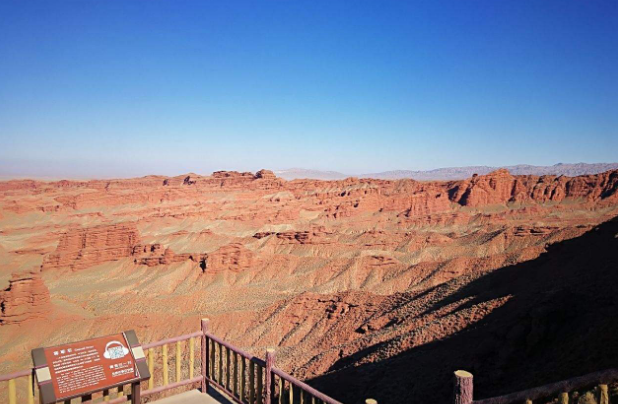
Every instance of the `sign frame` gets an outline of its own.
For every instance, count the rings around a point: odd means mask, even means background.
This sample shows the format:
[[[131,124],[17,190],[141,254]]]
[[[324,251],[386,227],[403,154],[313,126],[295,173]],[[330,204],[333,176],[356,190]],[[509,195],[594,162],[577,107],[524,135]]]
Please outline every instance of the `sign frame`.
[[[136,374],[131,378],[114,383],[106,374],[102,384],[87,390],[87,386],[82,387],[80,391],[73,394],[69,392],[65,395],[57,395],[59,381],[54,379],[54,375],[57,370],[52,371],[53,364],[48,363],[47,352],[49,356],[52,349],[56,355],[59,351],[65,353],[65,348],[77,344],[96,344],[113,337],[117,337],[118,333],[50,347],[41,347],[32,350],[33,368],[39,389],[40,404],[50,404],[79,397],[90,396],[94,393],[132,384],[131,403],[140,403],[140,383],[151,378],[145,355],[142,347],[134,331],[130,330],[121,333],[129,349],[124,351],[125,356],[133,359],[133,370]],[[105,373],[106,369],[102,366],[98,366]],[[109,358],[103,354],[107,359],[116,359]]]

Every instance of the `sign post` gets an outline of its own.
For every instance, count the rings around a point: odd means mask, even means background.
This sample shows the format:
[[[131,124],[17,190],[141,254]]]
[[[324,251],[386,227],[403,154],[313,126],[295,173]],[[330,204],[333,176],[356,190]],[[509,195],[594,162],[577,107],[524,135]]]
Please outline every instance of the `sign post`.
[[[122,386],[128,384],[132,385],[131,403],[140,403],[140,382],[149,379],[150,375],[143,350],[133,330],[121,333],[58,346],[33,349],[32,354],[37,381],[40,392],[41,404],[49,404],[78,397],[88,396],[95,392]]]

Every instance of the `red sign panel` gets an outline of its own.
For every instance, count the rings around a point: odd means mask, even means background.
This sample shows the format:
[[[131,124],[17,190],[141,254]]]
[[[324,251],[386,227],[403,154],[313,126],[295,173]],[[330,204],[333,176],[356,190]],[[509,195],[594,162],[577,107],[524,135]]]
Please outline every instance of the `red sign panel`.
[[[44,353],[49,367],[56,398],[58,400],[104,389],[139,379],[139,375],[133,354],[123,333],[55,347],[45,348]]]

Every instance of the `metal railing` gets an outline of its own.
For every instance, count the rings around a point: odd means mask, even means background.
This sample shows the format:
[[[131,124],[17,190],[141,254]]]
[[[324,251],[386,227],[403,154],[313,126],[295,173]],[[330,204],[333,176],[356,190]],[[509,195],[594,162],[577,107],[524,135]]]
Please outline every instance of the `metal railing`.
[[[230,400],[239,404],[342,404],[322,393],[274,366],[274,350],[267,350],[265,361],[226,342],[209,332],[209,320],[204,318],[201,322],[201,331],[191,333],[143,345],[151,377],[145,384],[148,388],[140,392],[142,397],[157,395],[180,387],[199,384],[201,392],[207,392],[209,385],[224,393]],[[34,387],[32,368],[22,371],[0,376],[0,382],[8,382],[8,404],[16,404],[22,402],[33,404],[38,397],[37,391]],[[117,404],[130,400],[130,394],[124,392],[123,386],[112,390],[103,390],[72,401],[81,403],[104,402],[110,404]],[[199,350],[200,359],[196,359],[196,350]],[[0,397],[0,402],[5,402],[4,398]]]

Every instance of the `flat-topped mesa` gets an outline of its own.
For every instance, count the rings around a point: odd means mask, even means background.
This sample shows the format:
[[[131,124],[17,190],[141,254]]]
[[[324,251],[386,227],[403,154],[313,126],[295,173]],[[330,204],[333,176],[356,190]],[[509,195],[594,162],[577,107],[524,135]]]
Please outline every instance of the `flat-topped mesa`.
[[[230,171],[220,170],[222,171],[216,171],[212,173],[211,177],[214,178],[237,178],[254,179],[254,174],[250,172],[246,172]]]
[[[42,265],[42,270],[67,267],[73,270],[78,270],[109,261],[113,261],[132,256],[134,248],[140,241],[140,234],[134,223],[120,223],[122,224],[102,225],[85,228],[72,228],[61,236],[56,251],[45,258]]]
[[[211,177],[203,177],[203,184],[207,186],[216,186],[230,188],[246,187],[250,185],[255,179],[254,173],[248,172],[225,171],[217,171],[212,173]]]
[[[30,319],[45,318],[51,311],[51,305],[50,294],[48,289],[42,280],[40,272],[34,271],[22,273],[14,273],[10,279],[8,288],[0,292],[0,326],[6,325],[19,324]]]
[[[162,185],[169,186],[181,186],[194,185],[200,187],[223,187],[231,189],[245,188],[264,189],[271,189],[281,187],[285,181],[277,177],[272,171],[263,169],[254,174],[250,172],[226,171],[215,171],[209,176],[201,176],[191,173],[181,176],[165,179]]]

